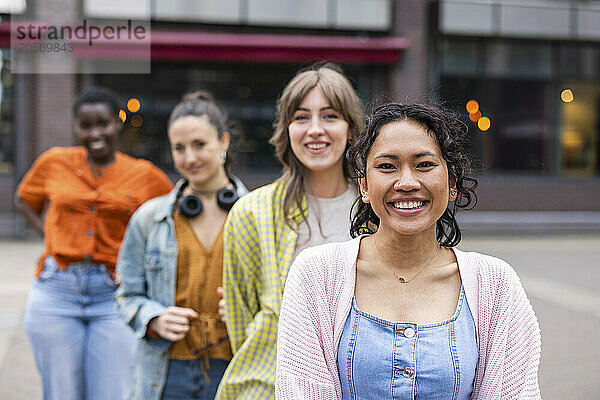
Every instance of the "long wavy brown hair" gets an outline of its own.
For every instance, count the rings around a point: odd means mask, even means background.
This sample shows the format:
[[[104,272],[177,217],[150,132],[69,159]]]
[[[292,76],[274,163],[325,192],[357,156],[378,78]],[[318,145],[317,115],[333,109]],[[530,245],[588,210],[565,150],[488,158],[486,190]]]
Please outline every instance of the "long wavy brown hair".
[[[306,211],[302,207],[302,201],[306,191],[306,187],[310,184],[306,167],[301,163],[293,152],[290,143],[288,127],[292,121],[294,113],[299,107],[306,94],[315,87],[319,87],[329,104],[336,112],[340,113],[349,126],[348,142],[346,149],[352,144],[364,127],[363,109],[359,98],[348,79],[343,73],[340,67],[335,64],[321,62],[299,71],[285,87],[277,103],[277,115],[274,125],[274,133],[269,142],[274,146],[276,155],[284,167],[282,176],[278,179],[288,182],[284,203],[284,214],[287,225],[293,226],[290,210],[294,203],[301,212],[302,219],[306,219]],[[343,167],[344,176],[350,178],[350,171],[344,158]]]

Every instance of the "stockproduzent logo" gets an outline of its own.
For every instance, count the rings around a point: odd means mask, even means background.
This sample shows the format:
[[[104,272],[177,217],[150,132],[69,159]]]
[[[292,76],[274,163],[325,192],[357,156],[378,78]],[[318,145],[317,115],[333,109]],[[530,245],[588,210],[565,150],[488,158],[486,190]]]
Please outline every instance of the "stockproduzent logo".
[[[23,73],[50,73],[54,72],[97,73],[102,65],[101,73],[149,73],[150,50],[149,23],[135,23],[131,20],[121,21],[113,23],[93,23],[84,19],[81,23],[54,24],[45,22],[15,21],[11,23],[11,47],[16,53],[18,70]],[[123,66],[127,66],[131,71],[123,70]]]
[[[59,40],[61,41],[77,39],[82,40],[87,40],[88,45],[92,45],[94,40],[101,39],[110,40],[135,39],[142,40],[146,39],[146,28],[140,25],[132,26],[132,21],[128,20],[126,25],[119,25],[115,27],[110,25],[100,26],[87,24],[85,19],[81,25],[74,27],[68,25],[64,26],[47,26],[38,24],[20,25],[16,26],[16,40],[40,40],[45,39],[54,41]]]

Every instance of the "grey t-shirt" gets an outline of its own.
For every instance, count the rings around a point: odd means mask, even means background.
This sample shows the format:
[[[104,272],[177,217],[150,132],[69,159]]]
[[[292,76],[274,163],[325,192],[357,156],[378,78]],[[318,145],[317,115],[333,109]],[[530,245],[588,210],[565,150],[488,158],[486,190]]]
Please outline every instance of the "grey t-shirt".
[[[303,249],[324,243],[344,241],[351,239],[350,233],[351,213],[352,206],[354,202],[358,197],[358,188],[353,183],[349,183],[348,188],[345,192],[338,196],[333,198],[321,198],[307,194],[307,217],[298,227],[298,235],[294,255],[294,259]]]

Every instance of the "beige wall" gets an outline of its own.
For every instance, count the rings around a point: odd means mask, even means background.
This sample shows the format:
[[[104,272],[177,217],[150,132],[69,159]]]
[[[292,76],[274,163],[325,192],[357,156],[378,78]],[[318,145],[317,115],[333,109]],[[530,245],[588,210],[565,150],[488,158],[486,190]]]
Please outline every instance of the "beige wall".
[[[118,0],[83,0],[84,15],[89,17],[135,19],[148,19],[150,14],[156,20],[165,20],[170,21],[259,26],[309,28],[387,31],[391,25],[392,0],[201,0],[162,0],[154,2],[147,0],[132,0],[125,2]]]
[[[563,1],[520,0],[498,0],[494,2],[478,0],[442,0],[440,4],[440,31],[449,34],[459,34],[526,38],[586,40],[600,40],[600,2],[594,1],[573,2]]]

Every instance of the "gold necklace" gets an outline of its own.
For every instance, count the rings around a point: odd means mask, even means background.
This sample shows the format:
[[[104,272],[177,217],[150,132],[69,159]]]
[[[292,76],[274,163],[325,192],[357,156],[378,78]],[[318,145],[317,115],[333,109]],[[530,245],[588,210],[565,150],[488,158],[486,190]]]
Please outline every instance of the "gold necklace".
[[[411,278],[407,280],[403,277],[399,276],[389,265],[386,260],[382,255],[377,246],[374,237],[373,239],[374,247],[379,256],[382,260],[384,262],[384,266],[396,277],[399,282],[404,284],[409,282],[413,280],[418,276],[425,270],[428,268],[430,262],[435,259],[441,250],[441,245],[438,249],[434,256],[428,259],[424,267],[416,274]]]

